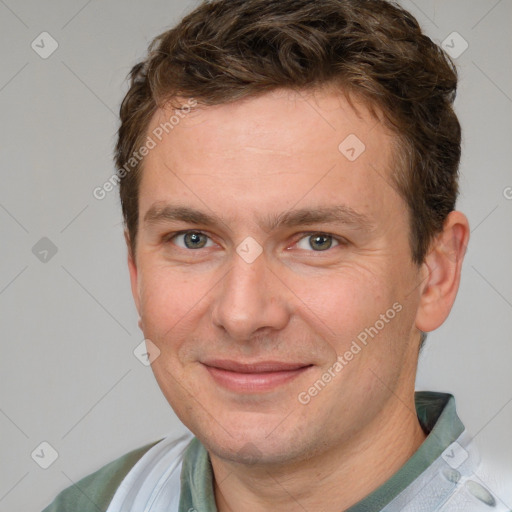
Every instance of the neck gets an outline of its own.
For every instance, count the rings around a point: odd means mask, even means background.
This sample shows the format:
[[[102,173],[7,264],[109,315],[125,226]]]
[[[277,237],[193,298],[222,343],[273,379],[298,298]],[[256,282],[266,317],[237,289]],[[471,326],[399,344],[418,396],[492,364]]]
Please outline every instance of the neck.
[[[392,400],[394,411],[386,406],[364,430],[351,437],[349,442],[320,453],[309,459],[278,466],[249,466],[218,458],[210,454],[215,480],[215,496],[219,512],[231,512],[235,510],[249,510],[256,512],[271,510],[286,511],[322,510],[326,512],[345,510],[365,497],[391,477],[416,451],[426,437],[415,414],[414,393],[408,403]]]

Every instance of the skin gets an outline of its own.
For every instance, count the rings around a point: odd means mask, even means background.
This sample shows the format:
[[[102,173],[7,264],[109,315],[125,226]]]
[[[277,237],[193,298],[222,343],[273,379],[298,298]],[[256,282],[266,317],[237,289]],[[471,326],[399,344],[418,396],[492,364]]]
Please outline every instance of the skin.
[[[186,116],[145,157],[139,200],[139,219],[136,255],[128,254],[132,290],[144,335],[161,350],[152,367],[160,388],[183,423],[197,436],[209,451],[215,478],[215,495],[219,511],[309,510],[336,511],[347,509],[382,484],[405,463],[426,437],[415,415],[414,390],[420,331],[430,332],[444,322],[455,300],[469,229],[465,215],[452,211],[422,266],[412,262],[409,241],[409,219],[406,204],[391,185],[392,134],[359,103],[349,103],[343,94],[325,88],[306,93],[281,90],[229,104],[199,108]],[[243,362],[276,361],[311,365],[293,379],[265,391],[234,391],[218,384],[205,364],[215,358]],[[367,217],[368,226],[337,221],[270,227],[267,220],[296,209],[314,210],[342,204]],[[351,346],[361,332],[373,325],[397,302],[402,308],[355,356],[305,405],[298,400],[299,394],[311,388]],[[150,208],[165,203],[189,207],[220,218],[218,224],[193,223],[189,220],[143,221]],[[349,161],[337,147],[350,134],[356,134],[367,149],[354,161]],[[246,237],[253,237],[263,252],[250,264],[235,251]],[[185,237],[173,234],[185,230],[204,233],[202,248],[187,248]],[[169,117],[170,113],[160,109],[152,119],[148,133]],[[326,234],[320,246],[311,240],[311,232]]]

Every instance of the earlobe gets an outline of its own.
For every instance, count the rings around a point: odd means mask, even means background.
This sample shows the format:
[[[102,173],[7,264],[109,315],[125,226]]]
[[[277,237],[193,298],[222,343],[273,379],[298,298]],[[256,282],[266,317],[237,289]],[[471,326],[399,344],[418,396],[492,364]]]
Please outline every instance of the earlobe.
[[[439,327],[448,317],[456,297],[459,286],[462,266],[463,261],[469,239],[469,226],[467,218],[461,212],[453,211],[448,216],[444,225],[443,231],[436,236],[426,257],[421,270],[422,285],[419,289],[421,294],[416,319],[416,326],[420,331],[429,332]]]

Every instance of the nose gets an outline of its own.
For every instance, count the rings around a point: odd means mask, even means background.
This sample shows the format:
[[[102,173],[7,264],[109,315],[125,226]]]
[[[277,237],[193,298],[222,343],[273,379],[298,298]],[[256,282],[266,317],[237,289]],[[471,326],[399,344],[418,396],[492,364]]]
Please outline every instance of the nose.
[[[238,341],[247,341],[256,335],[283,329],[289,322],[291,310],[290,292],[276,274],[268,265],[264,253],[250,264],[234,252],[230,269],[219,285],[212,312],[212,321],[215,326],[224,330],[231,339]]]

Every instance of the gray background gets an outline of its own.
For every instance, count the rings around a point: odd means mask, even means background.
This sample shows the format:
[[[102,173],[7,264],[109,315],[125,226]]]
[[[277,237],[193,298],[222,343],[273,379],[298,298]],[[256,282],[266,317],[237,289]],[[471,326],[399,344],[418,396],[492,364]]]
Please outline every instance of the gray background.
[[[100,202],[91,193],[114,173],[111,156],[117,127],[117,108],[127,88],[125,78],[132,65],[144,55],[148,41],[177,20],[196,3],[188,1],[28,1],[0,0],[0,36],[1,40],[0,103],[2,118],[0,137],[2,184],[0,190],[1,264],[0,273],[1,357],[0,436],[1,450],[0,511],[40,510],[63,488],[125,452],[184,427],[179,424],[156,385],[151,372],[132,353],[142,339],[130,292],[117,189]],[[460,416],[474,434],[483,457],[496,472],[478,475],[512,509],[512,371],[512,239],[512,171],[512,73],[511,0],[414,1],[403,1],[434,40],[440,42],[456,30],[470,46],[457,59],[461,80],[456,106],[465,132],[459,208],[469,216],[472,232],[459,295],[448,322],[430,336],[420,361],[417,388],[452,392],[456,397]],[[60,455],[48,469],[42,469],[30,455],[44,441],[50,443]],[[46,31],[58,42],[58,49],[45,60],[30,46],[34,39],[40,52],[51,49],[51,40],[39,34]],[[446,43],[461,51],[464,43],[457,35]],[[49,462],[50,450],[39,448],[39,463]],[[46,236],[58,250],[54,255],[49,244]]]

